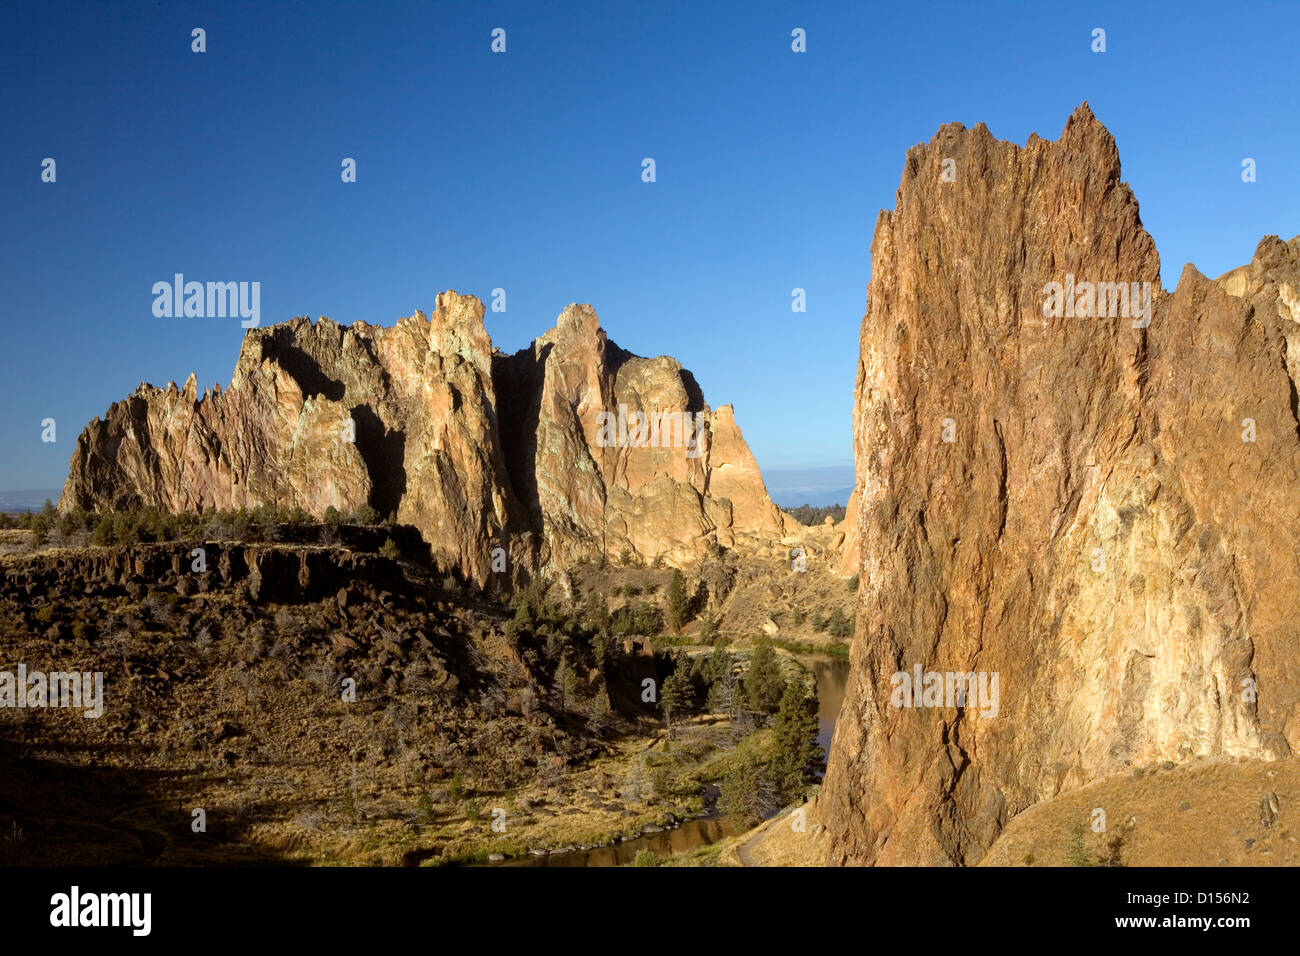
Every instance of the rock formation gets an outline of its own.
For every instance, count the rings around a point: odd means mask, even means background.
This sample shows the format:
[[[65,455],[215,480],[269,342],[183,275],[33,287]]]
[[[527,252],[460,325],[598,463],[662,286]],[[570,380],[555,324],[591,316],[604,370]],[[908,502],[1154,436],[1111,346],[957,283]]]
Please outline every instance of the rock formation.
[[[953,123],[908,152],[894,210],[879,213],[872,248],[872,275],[861,333],[854,420],[858,491],[854,509],[861,578],[849,684],[818,809],[829,825],[832,863],[967,864],[978,862],[1010,817],[1038,801],[1131,766],[1206,754],[1272,759],[1300,749],[1300,629],[1293,610],[1300,583],[1300,439],[1296,379],[1300,371],[1300,241],[1263,240],[1251,264],[1212,282],[1188,264],[1173,294],[1160,289],[1158,255],[1121,173],[1115,141],[1083,104],[1054,143],[1032,136],[1023,148]],[[902,697],[896,673],[997,674],[998,699]],[[1150,283],[1150,312],[1143,315],[1142,283]]]
[[[728,405],[711,411],[693,377],[671,358],[639,359],[608,342],[590,306],[569,306],[552,330],[514,357],[495,352],[485,328],[483,304],[474,297],[445,292],[431,318],[419,312],[388,327],[299,319],[246,334],[230,388],[198,395],[193,374],[181,389],[142,386],[85,429],[78,442],[59,508],[103,509],[146,505],[174,511],[250,507],[266,503],[322,515],[330,506],[349,513],[365,503],[419,529],[437,558],[481,583],[493,576],[493,549],[507,552],[508,579],[602,555],[689,564],[722,547],[782,537],[786,519],[772,503]]]
[[[563,567],[585,554],[660,556],[674,565],[695,562],[715,545],[730,548],[750,540],[781,538],[786,520],[766,494],[759,469],[735,422],[731,405],[710,410],[694,377],[672,358],[645,359],[629,354],[607,340],[590,306],[570,306],[559,318],[556,327],[515,356],[498,358],[497,373],[505,399],[508,458],[513,485],[525,502],[530,526],[538,530],[547,561]],[[648,417],[640,432],[634,427],[640,414]]]

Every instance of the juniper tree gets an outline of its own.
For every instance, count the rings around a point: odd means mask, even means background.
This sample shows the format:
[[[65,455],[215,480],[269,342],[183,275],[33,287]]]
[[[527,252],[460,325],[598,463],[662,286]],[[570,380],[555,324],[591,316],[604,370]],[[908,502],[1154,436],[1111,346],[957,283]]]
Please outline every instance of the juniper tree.
[[[758,640],[744,683],[746,696],[751,709],[769,714],[773,713],[778,709],[781,697],[785,688],[785,681],[771,641],[766,636]]]
[[[577,676],[570,664],[566,653],[561,654],[561,659],[556,671],[554,687],[558,698],[559,709],[563,711],[567,709],[577,688]]]
[[[679,632],[686,619],[688,610],[688,599],[684,577],[680,569],[674,569],[668,592],[668,606],[667,610],[668,624],[674,632]]]
[[[819,729],[816,698],[807,694],[800,678],[787,682],[773,725],[773,748],[772,775],[782,801],[792,801],[802,797],[806,784],[812,777],[824,756],[818,741]]]
[[[660,694],[660,704],[666,723],[671,731],[673,716],[687,711],[693,702],[694,693],[689,674],[689,669],[684,661],[678,659],[672,672],[664,682]]]

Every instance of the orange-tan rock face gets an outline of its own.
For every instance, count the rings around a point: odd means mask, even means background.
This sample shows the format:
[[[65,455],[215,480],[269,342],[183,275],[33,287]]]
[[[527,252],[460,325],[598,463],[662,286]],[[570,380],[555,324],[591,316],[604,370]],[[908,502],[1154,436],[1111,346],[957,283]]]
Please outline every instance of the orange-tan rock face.
[[[517,355],[498,359],[498,380],[510,383],[506,417],[511,476],[543,544],[544,560],[565,565],[580,557],[602,554],[659,557],[678,565],[695,562],[716,548],[782,537],[785,519],[767,495],[759,470],[727,405],[711,411],[692,375],[669,357],[646,359],[629,354],[607,340],[590,306],[569,306],[553,329]],[[639,432],[636,416],[645,416]]]
[[[1300,582],[1300,436],[1295,395],[1300,243],[1265,239],[1251,265],[1213,282],[1188,265],[1172,295],[1159,288],[1159,259],[1120,171],[1115,142],[1084,105],[1054,143],[1034,137],[1023,147],[995,140],[986,129],[950,125],[908,153],[895,209],[877,220],[868,310],[862,324],[854,422],[859,497],[854,510],[861,579],[849,684],[820,801],[835,864],[976,863],[1011,816],[1040,800],[1129,766],[1213,753],[1269,759],[1300,749],[1300,627],[1292,612]],[[897,673],[983,673],[990,693],[983,699],[903,698]],[[1150,319],[1104,289],[1105,307],[1088,310],[1088,283],[1151,283]],[[1061,312],[1053,283],[1073,287],[1072,316]]]
[[[432,318],[419,313],[390,327],[302,320],[247,333],[230,389],[197,395],[193,375],[181,390],[142,387],[89,425],[79,440],[59,507],[103,508],[148,505],[171,510],[246,507],[269,503],[321,515],[330,505],[346,512],[366,503],[420,529],[437,557],[481,582],[489,579],[497,546],[507,552],[509,578],[603,554],[690,564],[720,546],[781,538],[785,519],[772,503],[728,405],[711,411],[690,373],[670,358],[640,359],[608,343],[590,306],[569,306],[551,331],[514,357],[495,353],[483,324],[483,306],[478,299],[449,292],[440,295]],[[644,433],[636,428],[637,415],[646,415]]]

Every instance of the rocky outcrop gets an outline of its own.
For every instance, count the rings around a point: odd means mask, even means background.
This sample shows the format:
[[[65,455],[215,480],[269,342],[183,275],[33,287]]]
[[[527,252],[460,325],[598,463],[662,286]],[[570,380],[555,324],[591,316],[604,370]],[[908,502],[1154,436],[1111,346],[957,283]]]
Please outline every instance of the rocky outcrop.
[[[849,683],[819,808],[830,829],[832,863],[977,863],[1011,816],[1039,801],[1126,767],[1205,754],[1271,759],[1300,748],[1300,656],[1292,607],[1300,578],[1300,424],[1297,420],[1295,331],[1300,244],[1265,239],[1250,266],[1212,282],[1188,265],[1172,295],[1160,289],[1158,255],[1121,173],[1115,141],[1084,104],[1054,143],[1032,136],[1023,148],[953,123],[908,153],[895,208],[877,218],[867,312],[862,322],[854,420],[858,489],[854,510],[861,579]],[[928,695],[904,693],[901,676],[918,673],[984,675],[985,696]]]
[[[720,546],[781,537],[786,521],[766,493],[759,470],[737,426],[731,406],[710,410],[694,377],[672,358],[638,358],[608,342],[590,306],[569,306],[552,329],[520,354],[499,360],[498,379],[509,393],[510,471],[550,560],[565,567],[578,557],[595,554],[661,556],[671,564],[693,563]]]
[[[552,330],[514,357],[495,352],[484,326],[480,300],[446,291],[430,318],[419,312],[388,327],[300,319],[247,332],[230,388],[197,394],[193,375],[181,389],[142,386],[81,434],[59,507],[94,509],[151,506],[173,511],[253,507],[265,503],[321,515],[331,506],[347,514],[365,504],[419,529],[437,559],[482,584],[506,566],[509,579],[603,555],[690,565],[722,547],[782,537],[786,519],[773,505],[728,405],[711,411],[692,375],[671,358],[641,359],[608,342],[590,306],[569,306]]]

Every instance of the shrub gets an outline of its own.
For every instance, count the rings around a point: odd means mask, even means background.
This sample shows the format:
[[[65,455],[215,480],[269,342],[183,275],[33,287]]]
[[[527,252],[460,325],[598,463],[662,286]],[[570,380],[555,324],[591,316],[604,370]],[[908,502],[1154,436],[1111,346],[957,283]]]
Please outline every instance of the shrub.
[[[379,552],[382,556],[396,561],[400,556],[400,550],[394,542],[392,538],[388,537],[380,547]]]
[[[427,792],[421,792],[417,804],[417,809],[419,817],[424,823],[433,823],[435,819],[435,813],[432,801]]]
[[[1085,846],[1085,835],[1088,827],[1084,821],[1076,821],[1071,825],[1065,851],[1065,865],[1073,867],[1093,867],[1097,865],[1096,858]]]
[[[60,537],[66,540],[77,531],[85,527],[87,519],[86,513],[81,508],[77,508],[59,515],[56,520],[56,526]]]
[[[704,617],[701,621],[701,625],[699,633],[699,643],[711,644],[715,642],[718,636],[718,621],[716,617],[710,615]]]
[[[612,634],[617,636],[632,635],[657,635],[663,631],[663,615],[659,608],[644,602],[638,602],[618,609],[612,616],[610,628]]]
[[[832,611],[828,620],[826,629],[832,637],[843,639],[851,637],[853,632],[853,627],[851,622],[840,608],[836,607]]]
[[[353,518],[356,523],[362,525],[375,525],[380,523],[380,517],[377,511],[367,503],[357,508],[353,514]]]
[[[458,770],[454,774],[450,783],[449,790],[450,799],[454,802],[459,802],[465,794],[464,782],[462,773]]]
[[[111,543],[112,539],[113,521],[111,515],[105,514],[99,516],[92,533],[92,544],[99,546],[105,546]]]

